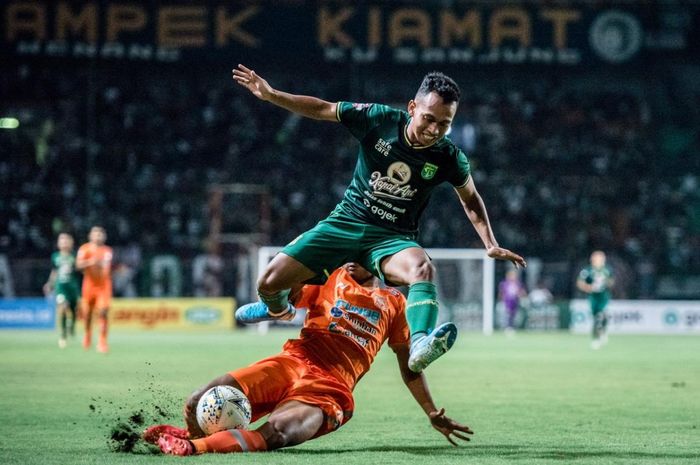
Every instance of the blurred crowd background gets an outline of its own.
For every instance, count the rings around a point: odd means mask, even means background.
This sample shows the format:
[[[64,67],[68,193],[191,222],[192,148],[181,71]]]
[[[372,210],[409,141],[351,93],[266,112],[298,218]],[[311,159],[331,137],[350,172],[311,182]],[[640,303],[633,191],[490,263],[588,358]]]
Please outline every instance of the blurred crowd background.
[[[122,271],[129,286],[120,293],[149,295],[148,265],[155,255],[174,255],[191,272],[195,257],[205,254],[219,289],[205,292],[194,278],[185,280],[182,294],[213,293],[236,294],[239,257],[250,252],[246,244],[215,245],[210,241],[212,185],[235,183],[267,185],[270,224],[263,234],[264,245],[283,245],[327,215],[342,195],[355,166],[357,143],[341,125],[300,119],[254,98],[233,84],[229,73],[236,60],[167,63],[8,57],[0,62],[0,117],[14,115],[22,124],[15,130],[0,130],[0,253],[9,258],[18,295],[36,295],[48,272],[48,259],[59,231],[72,231],[82,243],[91,224],[103,224],[116,254],[117,278]],[[424,73],[437,68],[454,77],[464,95],[449,136],[468,153],[477,187],[484,197],[497,239],[502,245],[541,262],[540,277],[557,297],[573,297],[575,276],[594,248],[605,250],[619,280],[614,295],[629,298],[700,298],[700,56],[688,54],[615,66],[499,65],[482,66],[373,64],[364,66],[273,62],[261,59],[247,63],[277,88],[327,99],[385,103],[403,108],[414,93]],[[437,191],[423,217],[420,241],[427,247],[482,247],[450,187]],[[224,203],[222,231],[246,234],[258,230],[261,212],[246,199]]]

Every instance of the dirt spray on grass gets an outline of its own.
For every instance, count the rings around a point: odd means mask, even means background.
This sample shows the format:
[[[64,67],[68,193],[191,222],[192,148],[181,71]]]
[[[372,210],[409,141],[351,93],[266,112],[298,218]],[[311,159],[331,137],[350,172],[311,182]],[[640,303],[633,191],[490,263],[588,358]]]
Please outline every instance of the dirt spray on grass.
[[[167,423],[177,425],[182,424],[182,407],[183,399],[176,396],[163,386],[157,383],[155,375],[147,375],[147,381],[137,384],[141,387],[128,389],[129,398],[134,399],[133,403],[107,399],[99,396],[90,399],[88,407],[91,413],[98,415],[103,419],[108,447],[112,452],[138,454],[155,454],[160,453],[158,447],[145,442],[141,436],[144,430],[151,425]]]

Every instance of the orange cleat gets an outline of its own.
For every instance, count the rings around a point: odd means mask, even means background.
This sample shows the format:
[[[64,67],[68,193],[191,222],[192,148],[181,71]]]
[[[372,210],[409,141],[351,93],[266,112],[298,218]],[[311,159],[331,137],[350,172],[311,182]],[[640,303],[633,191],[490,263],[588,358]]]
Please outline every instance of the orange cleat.
[[[157,444],[159,439],[164,433],[174,437],[182,439],[189,439],[189,433],[186,429],[164,424],[162,425],[157,425],[151,426],[144,431],[142,435],[143,440],[152,444]]]
[[[193,444],[189,440],[176,437],[166,433],[163,433],[157,441],[157,444],[163,453],[172,455],[185,456],[193,455],[195,451]]]
[[[84,349],[85,350],[89,350],[89,349],[91,345],[91,335],[88,333],[86,333],[83,339],[82,345]]]

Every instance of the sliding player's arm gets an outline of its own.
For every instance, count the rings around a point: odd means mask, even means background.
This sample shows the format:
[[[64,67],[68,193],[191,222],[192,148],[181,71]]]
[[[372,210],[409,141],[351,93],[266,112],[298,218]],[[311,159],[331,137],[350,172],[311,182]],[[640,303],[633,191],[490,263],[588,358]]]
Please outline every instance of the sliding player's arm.
[[[233,80],[250,91],[256,97],[292,112],[311,119],[339,122],[336,115],[337,102],[329,102],[312,96],[298,95],[288,93],[272,88],[266,80],[259,76],[252,70],[239,63],[238,69],[232,69],[232,74]]]
[[[394,348],[397,358],[403,381],[411,393],[414,398],[421,407],[428,417],[433,427],[447,438],[452,445],[457,446],[454,438],[458,438],[466,441],[470,441],[469,435],[474,433],[468,426],[462,425],[454,420],[446,416],[444,408],[438,409],[435,405],[431,396],[424,374],[411,371],[408,366],[409,352],[409,346],[403,346]]]
[[[474,184],[473,178],[471,175],[466,184],[455,189],[464,210],[467,216],[473,225],[484,245],[488,256],[495,259],[511,261],[517,267],[526,267],[526,262],[522,257],[507,249],[500,247],[496,240],[487,214],[485,205]]]

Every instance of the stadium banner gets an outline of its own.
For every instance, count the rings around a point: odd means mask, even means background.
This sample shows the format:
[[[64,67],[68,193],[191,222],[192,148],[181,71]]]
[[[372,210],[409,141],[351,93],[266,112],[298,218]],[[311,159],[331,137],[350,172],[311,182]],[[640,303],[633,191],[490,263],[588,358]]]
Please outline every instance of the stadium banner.
[[[55,304],[50,300],[43,298],[14,298],[12,299],[0,299],[0,329],[54,329],[56,324],[55,311]]]
[[[110,311],[110,324],[113,329],[173,330],[197,330],[234,329],[233,313],[236,305],[235,299],[230,298],[117,298],[112,300]]]
[[[659,6],[651,9],[645,2],[615,1],[602,3],[586,1],[558,2],[418,2],[411,0],[353,2],[277,1],[188,1],[131,2],[124,0],[62,1],[26,0],[1,2],[0,9],[3,25],[0,29],[0,48],[19,56],[49,56],[65,58],[176,62],[189,62],[196,59],[227,60],[231,62],[304,64],[345,63],[406,65],[421,64],[527,64],[574,65],[596,63],[623,64],[645,56],[672,52],[695,53],[698,31],[694,29],[700,9],[700,4],[689,2],[681,8]]]
[[[610,333],[665,334],[700,334],[700,301],[669,301],[633,300],[611,300],[607,307],[608,315],[608,328]],[[571,323],[570,328],[573,333],[584,333],[589,334],[592,330],[592,317],[589,303],[587,299],[573,299],[571,303]]]

